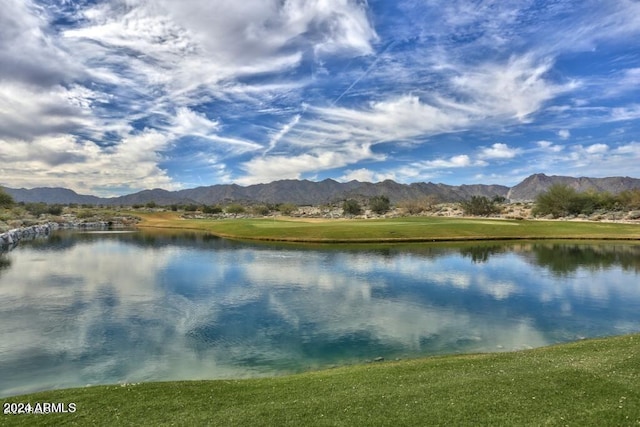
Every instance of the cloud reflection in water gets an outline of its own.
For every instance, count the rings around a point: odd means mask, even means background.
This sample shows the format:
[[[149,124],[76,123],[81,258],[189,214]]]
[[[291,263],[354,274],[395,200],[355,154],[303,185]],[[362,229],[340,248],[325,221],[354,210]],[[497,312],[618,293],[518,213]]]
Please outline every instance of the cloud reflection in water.
[[[389,358],[460,352],[497,351],[540,346],[583,336],[606,335],[640,330],[639,245],[601,245],[595,249],[612,261],[603,264],[589,245],[577,245],[569,251],[574,259],[581,250],[588,254],[571,268],[565,258],[561,274],[547,264],[549,244],[530,244],[434,246],[424,245],[363,250],[303,249],[279,246],[249,245],[192,235],[151,236],[140,233],[133,235],[66,236],[52,243],[25,244],[10,254],[0,275],[0,376],[3,380],[0,396],[42,389],[104,383],[269,375],[383,357]]]

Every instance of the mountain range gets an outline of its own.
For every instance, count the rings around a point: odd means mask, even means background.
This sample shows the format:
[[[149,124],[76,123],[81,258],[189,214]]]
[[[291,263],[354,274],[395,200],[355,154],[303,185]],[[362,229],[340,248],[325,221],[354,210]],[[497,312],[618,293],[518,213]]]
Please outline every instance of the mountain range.
[[[375,183],[352,181],[343,183],[330,179],[318,182],[303,180],[282,180],[269,183],[244,186],[233,184],[222,184],[175,191],[169,191],[161,189],[146,190],[123,196],[107,198],[78,194],[70,189],[55,187],[44,187],[29,189],[2,188],[18,202],[42,202],[50,204],[80,204],[123,205],[127,206],[154,202],[159,205],[184,204],[204,204],[208,205],[232,203],[292,203],[298,205],[318,205],[337,202],[350,198],[363,199],[375,196],[385,195],[394,203],[404,200],[434,196],[441,202],[454,202],[467,199],[472,196],[503,197],[512,202],[534,200],[537,195],[545,191],[552,185],[558,183],[569,185],[579,191],[595,190],[616,193],[631,189],[640,189],[640,179],[627,177],[592,178],[585,177],[549,176],[543,174],[536,174],[530,176],[515,186],[489,185],[480,184],[455,186],[439,183],[423,182],[408,184],[403,184],[390,180]]]

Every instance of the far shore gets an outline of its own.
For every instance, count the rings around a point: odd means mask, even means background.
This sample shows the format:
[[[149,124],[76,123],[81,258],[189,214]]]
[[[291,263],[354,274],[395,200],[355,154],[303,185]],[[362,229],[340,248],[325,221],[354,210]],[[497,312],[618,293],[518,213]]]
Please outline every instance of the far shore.
[[[285,216],[217,219],[213,218],[185,218],[177,212],[144,212],[137,215],[142,219],[136,226],[145,229],[167,229],[200,231],[224,238],[273,242],[304,243],[386,243],[443,242],[510,240],[568,239],[577,240],[615,240],[640,241],[640,226],[639,222],[587,221],[583,219],[561,220],[519,219],[453,216],[449,217],[424,216],[381,218],[330,219],[313,217],[307,218]]]

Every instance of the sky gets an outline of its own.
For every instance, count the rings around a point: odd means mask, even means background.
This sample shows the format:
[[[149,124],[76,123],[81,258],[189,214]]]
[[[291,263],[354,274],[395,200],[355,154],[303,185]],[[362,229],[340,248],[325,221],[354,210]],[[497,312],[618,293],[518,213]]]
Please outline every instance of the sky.
[[[514,185],[533,173],[592,177],[640,175],[640,0],[180,0],[4,0],[0,15],[0,184],[13,188],[66,187],[83,194],[114,196],[155,188],[173,190],[218,184],[250,185],[284,179],[384,181]]]

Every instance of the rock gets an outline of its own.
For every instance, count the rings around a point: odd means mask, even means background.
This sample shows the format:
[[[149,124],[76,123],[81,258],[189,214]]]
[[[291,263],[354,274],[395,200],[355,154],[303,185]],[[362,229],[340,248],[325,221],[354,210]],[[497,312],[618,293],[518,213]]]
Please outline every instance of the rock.
[[[52,228],[53,228],[52,224],[49,223],[45,224],[41,224],[30,226],[31,227],[16,228],[0,234],[0,249],[4,250],[13,248],[21,240],[25,238],[33,238],[40,235],[47,236],[49,235]]]
[[[385,360],[384,357],[377,357],[372,360],[375,362],[381,362]]]

